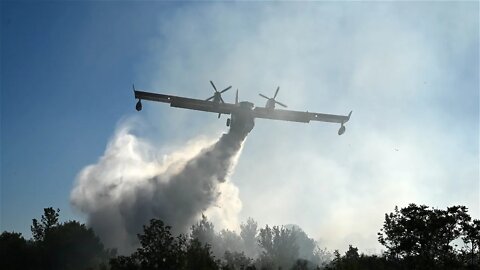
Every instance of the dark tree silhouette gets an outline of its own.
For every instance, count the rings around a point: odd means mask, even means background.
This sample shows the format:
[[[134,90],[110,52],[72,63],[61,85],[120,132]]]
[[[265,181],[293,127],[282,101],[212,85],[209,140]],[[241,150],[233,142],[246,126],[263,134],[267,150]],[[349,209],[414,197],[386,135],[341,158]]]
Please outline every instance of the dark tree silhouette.
[[[471,219],[465,206],[454,206],[450,207],[445,210],[430,208],[424,205],[409,204],[409,206],[399,210],[396,206],[394,212],[386,215],[383,227],[378,234],[378,239],[380,243],[386,247],[388,256],[397,260],[402,259],[405,264],[411,269],[437,269],[441,268],[452,269],[462,267],[462,262],[458,260],[458,256],[452,242],[458,239],[463,235],[465,239],[472,239],[469,237],[465,238],[466,235],[475,235],[475,229],[468,233],[469,224],[471,224]],[[475,243],[474,246],[472,253],[475,253]]]
[[[103,245],[93,231],[77,221],[70,221],[63,223],[59,223],[59,209],[55,210],[50,207],[44,209],[44,214],[42,215],[40,223],[34,218],[31,227],[37,256],[38,268],[43,269],[93,269],[98,267],[102,267],[115,252],[104,249]]]
[[[113,256],[115,252],[105,250],[99,239],[94,233],[92,229],[88,229],[85,225],[75,221],[71,221],[63,223],[59,223],[59,209],[55,210],[51,207],[45,208],[40,223],[37,219],[33,219],[31,227],[33,237],[33,241],[26,241],[20,234],[3,232],[0,238],[2,252],[1,253],[1,269],[47,269],[51,270],[60,269],[67,269],[71,270],[80,269],[97,269],[106,267],[106,263],[109,257]]]
[[[37,264],[34,247],[32,242],[24,239],[20,233],[10,232],[3,232],[0,236],[0,269],[9,269],[14,270],[19,269],[37,269]]]
[[[100,266],[109,260],[107,259],[115,254],[111,251],[105,250],[98,237],[94,233],[92,229],[86,228],[86,226],[76,221],[69,221],[56,226],[47,232],[41,246],[43,247],[44,256],[43,260],[47,270],[48,269],[92,269]]]
[[[358,248],[354,247],[351,245],[349,245],[349,249],[347,250],[345,254],[345,258],[351,260],[357,260],[360,256],[358,252]]]
[[[466,245],[462,251],[463,259],[468,264],[472,266],[476,265],[480,265],[480,220],[474,220],[470,222],[466,222],[463,224],[462,239]]]
[[[385,221],[378,235],[378,241],[388,249],[382,256],[360,254],[357,248],[351,245],[343,256],[338,251],[334,251],[334,260],[325,266],[320,264],[317,258],[324,250],[319,250],[315,241],[307,236],[301,229],[295,226],[276,226],[257,229],[257,223],[252,219],[241,225],[241,231],[239,235],[233,231],[224,230],[217,234],[212,223],[204,216],[198,223],[192,226],[191,234],[175,236],[171,235],[171,228],[159,220],[153,219],[144,228],[143,233],[138,235],[141,246],[131,255],[114,257],[114,252],[105,249],[93,230],[76,221],[59,222],[59,209],[45,208],[40,220],[33,219],[31,227],[33,240],[25,240],[19,233],[3,232],[0,236],[0,269],[109,269],[105,263],[110,258],[110,270],[157,269],[224,269],[228,270],[259,269],[320,269],[319,264],[326,269],[349,270],[377,269],[392,270],[418,269],[461,270],[480,270],[480,221],[471,219],[465,206],[452,206],[445,210],[432,208],[422,205],[411,204],[401,209],[395,207],[394,211],[385,215]],[[245,249],[249,252],[260,250],[260,254],[254,261],[240,249]],[[219,257],[224,261],[216,260],[210,244],[214,244],[218,250],[223,252]]]
[[[207,244],[203,244],[197,239],[192,239],[187,249],[187,256],[186,265],[185,269],[194,270],[196,269],[201,270],[212,270],[219,269],[220,262],[215,260],[210,250],[210,246]]]
[[[248,257],[242,252],[234,252],[226,251],[224,256],[225,262],[223,269],[227,270],[243,270],[248,268],[249,267],[253,267],[252,263],[252,259]]]
[[[132,256],[120,256],[113,258],[110,259],[110,269],[113,270],[135,270],[140,269],[140,267],[139,263],[138,263],[135,255],[130,255]]]
[[[152,219],[149,225],[144,227],[144,233],[138,235],[141,246],[131,256],[120,256],[110,260],[110,265],[112,270],[119,269],[170,269],[174,270],[179,269],[218,269],[218,263],[212,255],[208,244],[202,244],[199,240],[195,238],[188,240],[186,236],[182,234],[176,237],[172,236],[171,231],[171,227],[166,225],[160,220]]]
[[[160,220],[152,219],[149,225],[144,227],[144,233],[138,235],[141,245],[133,255],[133,257],[141,267],[141,269],[181,269],[184,265],[186,249],[187,249],[187,239],[182,235],[175,238],[170,234],[171,227],[166,225]]]
[[[55,210],[51,207],[47,208],[44,208],[44,213],[41,217],[41,222],[38,222],[38,220],[33,218],[31,228],[32,235],[35,241],[43,241],[46,233],[51,229],[56,226],[59,225],[58,222],[59,215],[60,209]]]
[[[363,254],[358,254],[358,248],[357,248],[349,244],[349,248],[342,257],[338,250],[335,250],[334,255],[334,260],[328,265],[323,269],[330,270],[368,270],[372,269],[379,270],[399,270],[404,268],[399,268],[393,263],[388,261],[383,257],[379,257],[375,255],[368,256]]]

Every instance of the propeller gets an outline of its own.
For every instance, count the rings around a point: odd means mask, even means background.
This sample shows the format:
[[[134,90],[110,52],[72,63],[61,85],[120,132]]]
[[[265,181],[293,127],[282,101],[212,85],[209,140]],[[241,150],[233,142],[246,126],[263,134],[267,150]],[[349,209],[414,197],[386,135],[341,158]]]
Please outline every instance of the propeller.
[[[221,96],[221,94],[225,92],[231,88],[233,86],[229,86],[221,91],[218,91],[215,85],[211,80],[210,82],[215,91],[213,96],[212,96],[205,100],[208,101],[214,99],[216,99],[222,102],[222,103],[226,103],[225,102]]]
[[[287,105],[284,104],[275,100],[276,96],[277,96],[279,91],[279,87],[278,86],[276,90],[273,98],[268,97],[260,93],[258,94],[262,97],[277,104],[286,108],[287,108]]]
[[[221,91],[218,91],[214,83],[210,80],[210,83],[214,89],[214,91],[215,91],[213,96],[212,96],[205,100],[208,101],[213,99],[214,102],[220,102],[225,103],[225,102],[222,97],[221,94],[225,92],[231,88],[233,86],[229,86]],[[221,114],[220,112],[218,115],[218,118],[220,118]]]

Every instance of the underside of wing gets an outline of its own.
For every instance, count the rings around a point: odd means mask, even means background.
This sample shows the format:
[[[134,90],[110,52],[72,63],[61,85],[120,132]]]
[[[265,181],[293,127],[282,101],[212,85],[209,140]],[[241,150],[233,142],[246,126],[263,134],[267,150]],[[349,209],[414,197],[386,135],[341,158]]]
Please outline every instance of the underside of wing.
[[[350,116],[352,112],[350,112],[349,115],[346,116],[342,115],[336,115],[320,113],[309,113],[310,116],[312,121],[318,121],[336,123],[345,123],[349,121]]]
[[[134,90],[135,96],[136,99],[143,100],[147,100],[160,102],[169,103],[171,102],[172,98],[175,98],[175,96],[160,94],[148,92]]]
[[[188,109],[202,111],[218,113],[226,114],[230,114],[234,109],[236,105],[228,103],[219,103],[215,102],[189,98],[181,97],[177,96],[160,94],[135,90],[135,98],[141,100],[146,100],[159,102],[170,103],[170,107],[174,107]]]
[[[174,97],[171,102],[171,107],[175,107],[195,110],[202,111],[219,113],[226,114],[230,114],[234,109],[235,105],[228,103],[218,103],[210,101],[201,100],[188,98],[178,97]]]
[[[304,112],[295,111],[278,109],[273,109],[261,107],[258,107],[254,108],[253,113],[254,117],[259,118],[278,120],[288,121],[301,122],[308,123],[310,120],[308,113]]]
[[[345,123],[349,120],[351,113],[347,116],[318,113],[303,112],[297,111],[286,110],[278,109],[272,109],[260,107],[256,107],[254,110],[254,117],[261,118],[279,120],[287,121],[302,122],[307,123],[311,121],[318,121],[336,123]]]

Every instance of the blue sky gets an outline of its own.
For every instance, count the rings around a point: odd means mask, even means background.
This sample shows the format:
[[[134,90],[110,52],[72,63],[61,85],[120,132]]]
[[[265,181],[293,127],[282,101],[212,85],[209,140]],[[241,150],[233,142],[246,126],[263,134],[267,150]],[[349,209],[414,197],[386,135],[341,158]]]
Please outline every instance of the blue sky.
[[[443,208],[455,204],[465,204],[474,216],[479,218],[479,55],[478,2],[450,3],[413,2],[403,3],[273,3],[78,2],[1,2],[1,230],[17,230],[28,236],[31,219],[40,215],[44,207],[53,206],[61,209],[63,219],[85,220],[83,213],[70,207],[70,193],[79,172],[86,166],[97,162],[117,129],[134,116],[136,123],[132,131],[158,149],[174,149],[199,136],[214,138],[225,129],[224,123],[212,115],[174,109],[158,104],[145,104],[142,113],[135,112],[131,84],[135,83],[138,88],[170,94],[206,98],[211,92],[208,80],[214,80],[219,87],[230,85],[240,89],[240,98],[264,105],[257,92],[269,95],[280,85],[279,101],[286,103],[293,109],[343,114],[355,110],[345,135],[337,137],[337,126],[318,123],[306,125],[259,120],[247,141],[232,180],[238,189],[242,207],[237,213],[239,221],[251,216],[262,224],[281,224],[296,223],[329,248],[340,248],[352,243],[364,249],[375,249],[376,233],[380,227],[384,213],[412,202]],[[234,100],[232,90],[223,97]]]
[[[107,140],[113,131],[116,123],[121,117],[132,112],[132,96],[131,85],[135,80],[135,67],[139,65],[138,61],[149,56],[143,52],[146,45],[142,41],[151,36],[147,26],[153,23],[140,18],[151,15],[153,11],[138,4],[66,3],[55,2],[29,3],[2,2],[2,83],[2,145],[2,229],[28,230],[29,219],[38,216],[46,206],[61,207],[63,218],[75,218],[70,211],[68,196],[75,176],[84,165],[95,161],[103,151]],[[155,15],[162,13],[156,10]]]

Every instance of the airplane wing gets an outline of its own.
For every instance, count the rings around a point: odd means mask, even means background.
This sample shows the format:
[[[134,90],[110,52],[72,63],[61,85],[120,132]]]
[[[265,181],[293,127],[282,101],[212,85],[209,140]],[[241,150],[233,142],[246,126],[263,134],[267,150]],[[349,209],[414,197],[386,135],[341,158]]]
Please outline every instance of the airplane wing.
[[[230,114],[234,109],[236,105],[228,103],[215,103],[215,102],[196,99],[181,97],[177,96],[160,94],[135,90],[134,89],[135,98],[141,100],[147,100],[166,103],[169,103],[171,107],[175,107],[188,109],[202,111],[218,113],[226,114]]]
[[[259,118],[271,119],[278,120],[300,122],[307,123],[311,121],[319,121],[337,123],[345,123],[350,120],[351,112],[347,116],[318,113],[305,112],[288,110],[278,109],[272,109],[261,107],[255,107],[253,111],[254,117]]]

